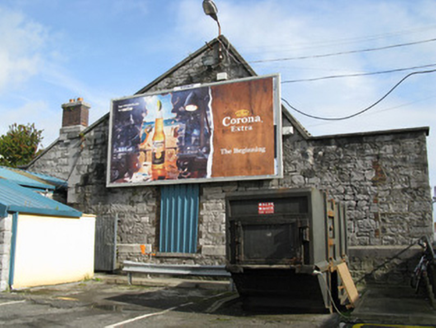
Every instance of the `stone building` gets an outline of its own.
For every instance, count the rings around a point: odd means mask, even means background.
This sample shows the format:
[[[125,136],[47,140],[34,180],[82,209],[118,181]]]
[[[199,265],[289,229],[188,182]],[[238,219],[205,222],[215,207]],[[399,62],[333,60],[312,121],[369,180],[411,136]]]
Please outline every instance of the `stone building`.
[[[160,233],[161,193],[163,186],[142,186],[115,188],[106,188],[106,174],[108,157],[109,113],[88,127],[86,117],[90,106],[80,98],[62,105],[64,118],[59,138],[28,166],[28,170],[49,174],[68,181],[68,204],[83,212],[96,214],[99,222],[112,222],[116,230],[116,262],[111,264],[114,268],[121,266],[123,259],[145,261],[146,257],[141,252],[140,245],[146,245],[147,251],[157,253],[153,261],[162,262],[216,264],[225,262],[225,194],[236,191],[307,187],[311,186],[328,191],[330,197],[347,205],[349,256],[352,274],[357,278],[375,279],[379,281],[403,282],[410,267],[410,259],[414,253],[412,249],[402,252],[422,235],[433,237],[432,202],[429,182],[426,141],[429,131],[428,127],[327,136],[311,136],[282,104],[283,144],[283,161],[284,177],[280,179],[202,183],[198,185],[198,218],[196,248],[194,252],[161,252],[159,244]],[[213,83],[225,72],[229,80],[257,75],[225,37],[219,36],[140,90],[136,94],[148,93],[196,83]]]

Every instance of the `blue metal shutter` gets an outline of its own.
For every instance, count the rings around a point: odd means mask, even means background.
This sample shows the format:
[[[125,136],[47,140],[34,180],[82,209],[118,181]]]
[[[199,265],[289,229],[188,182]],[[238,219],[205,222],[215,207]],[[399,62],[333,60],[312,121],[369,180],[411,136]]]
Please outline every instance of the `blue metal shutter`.
[[[185,185],[161,186],[161,211],[160,234],[160,252],[192,253],[196,253],[197,247],[198,223],[199,201],[199,188],[198,184],[189,184]]]

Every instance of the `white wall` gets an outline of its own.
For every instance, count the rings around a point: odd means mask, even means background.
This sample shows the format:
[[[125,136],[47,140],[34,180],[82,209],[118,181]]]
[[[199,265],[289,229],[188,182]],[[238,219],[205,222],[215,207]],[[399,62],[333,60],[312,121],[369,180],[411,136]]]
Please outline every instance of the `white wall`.
[[[19,214],[18,222],[14,272],[14,280],[12,288],[18,288],[74,282],[93,277],[94,271],[95,216],[85,216],[78,218],[45,217]]]

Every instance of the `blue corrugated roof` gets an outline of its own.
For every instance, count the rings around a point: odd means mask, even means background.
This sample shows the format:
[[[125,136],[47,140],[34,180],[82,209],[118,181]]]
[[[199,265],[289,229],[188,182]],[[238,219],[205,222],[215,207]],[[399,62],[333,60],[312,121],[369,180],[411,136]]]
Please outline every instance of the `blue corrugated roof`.
[[[28,171],[24,171],[27,173],[32,175],[49,183],[55,186],[56,187],[62,187],[66,188],[68,185],[67,181],[51,176],[39,173],[32,172]]]
[[[66,182],[62,180],[52,177],[23,170],[13,168],[5,167],[0,167],[0,176],[7,180],[14,182],[22,186],[26,187],[35,188],[41,190],[53,190],[57,187],[61,186],[65,186]]]
[[[16,212],[31,214],[36,214],[54,216],[81,217],[82,213],[66,205],[43,196],[35,192],[28,188],[23,187],[11,181],[9,181],[3,178],[0,178],[0,217],[5,217],[7,213]]]

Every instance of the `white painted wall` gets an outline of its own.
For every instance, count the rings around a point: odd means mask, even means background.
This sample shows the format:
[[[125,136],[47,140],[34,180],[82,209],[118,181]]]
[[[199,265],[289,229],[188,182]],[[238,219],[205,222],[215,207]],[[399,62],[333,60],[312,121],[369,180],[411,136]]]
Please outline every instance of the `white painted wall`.
[[[18,218],[17,239],[16,245],[14,279],[12,287],[14,289],[27,287],[56,284],[79,281],[85,279],[92,278],[94,273],[95,216],[85,215],[81,218],[70,218],[48,217],[20,214]]]

